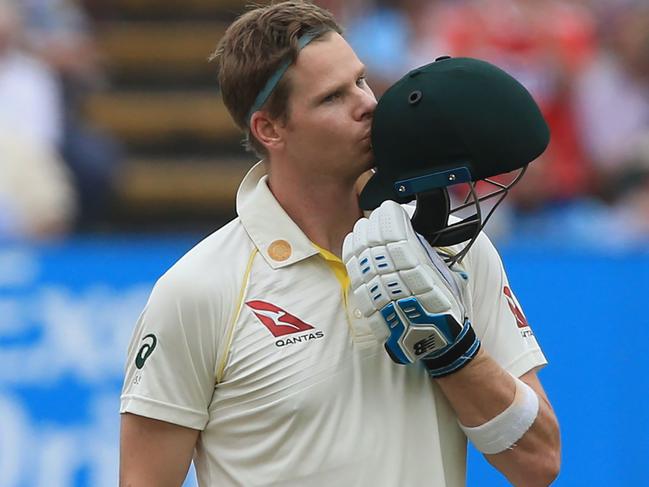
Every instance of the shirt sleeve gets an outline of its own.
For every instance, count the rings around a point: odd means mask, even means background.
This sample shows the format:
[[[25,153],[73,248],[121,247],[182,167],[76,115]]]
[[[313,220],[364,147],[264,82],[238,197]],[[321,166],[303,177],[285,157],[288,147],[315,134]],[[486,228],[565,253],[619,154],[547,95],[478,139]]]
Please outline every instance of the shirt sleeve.
[[[486,235],[481,234],[467,256],[470,277],[469,289],[472,312],[472,324],[486,351],[504,368],[514,375],[518,377],[535,368],[546,365],[547,361],[511,288],[500,257]]]
[[[127,412],[169,422],[190,428],[202,430],[208,421],[208,410],[216,383],[215,375],[217,359],[219,321],[223,319],[217,310],[221,308],[218,297],[211,293],[210,300],[206,298],[207,293],[188,280],[165,275],[157,282],[137,323],[128,351],[125,379],[121,396],[120,413]]]

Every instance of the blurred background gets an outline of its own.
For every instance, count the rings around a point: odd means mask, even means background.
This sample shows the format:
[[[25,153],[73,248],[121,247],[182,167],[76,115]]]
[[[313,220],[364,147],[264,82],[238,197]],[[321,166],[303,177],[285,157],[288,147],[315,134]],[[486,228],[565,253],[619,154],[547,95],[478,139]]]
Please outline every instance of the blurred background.
[[[246,2],[235,0],[0,0],[0,486],[112,486],[117,484],[119,398],[126,348],[132,329],[155,280],[190,247],[234,216],[234,197],[239,181],[255,160],[242,150],[241,137],[220,100],[215,69],[207,60],[229,22],[245,9]],[[649,361],[642,346],[649,341],[649,320],[645,303],[649,287],[649,3],[645,0],[346,0],[320,0],[345,26],[347,38],[368,68],[368,81],[378,95],[409,70],[443,55],[479,57],[502,67],[524,84],[538,101],[552,129],[552,142],[497,212],[487,231],[500,248],[512,284],[552,365],[540,374],[562,424],[565,465],[556,486],[649,486],[649,474],[644,465],[649,449]],[[508,485],[471,449],[468,485]]]

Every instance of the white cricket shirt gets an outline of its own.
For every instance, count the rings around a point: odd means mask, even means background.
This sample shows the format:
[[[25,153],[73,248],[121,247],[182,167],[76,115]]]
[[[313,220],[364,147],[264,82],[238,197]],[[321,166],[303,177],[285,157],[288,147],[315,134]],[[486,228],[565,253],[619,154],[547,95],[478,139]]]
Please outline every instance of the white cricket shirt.
[[[258,163],[246,176],[237,194],[237,218],[198,244],[159,279],[139,320],[130,345],[120,410],[201,430],[194,460],[200,486],[412,486],[424,484],[439,487],[465,485],[466,440],[445,397],[420,365],[403,366],[393,363],[354,309],[347,309],[345,296],[346,272],[340,259],[315,247],[277,203],[267,185],[263,165]],[[485,236],[480,237],[463,262],[470,277],[468,312],[484,348],[504,367],[517,377],[546,361],[510,289],[498,255]]]

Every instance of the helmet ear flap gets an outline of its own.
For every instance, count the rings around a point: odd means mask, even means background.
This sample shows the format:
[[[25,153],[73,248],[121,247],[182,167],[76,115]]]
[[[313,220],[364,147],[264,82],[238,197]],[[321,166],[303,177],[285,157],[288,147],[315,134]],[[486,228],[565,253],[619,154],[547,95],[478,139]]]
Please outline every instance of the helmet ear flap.
[[[450,213],[450,199],[447,187],[444,187],[416,194],[417,207],[411,219],[414,229],[420,234],[425,237],[431,246],[441,247],[452,246],[464,241],[470,240],[479,232],[481,225],[481,219],[479,215],[475,214],[448,226],[448,220]]]
[[[434,189],[416,194],[416,209],[411,219],[412,224],[414,229],[428,240],[431,245],[435,245],[430,241],[435,239],[435,235],[441,230],[447,227],[450,210],[450,199],[448,194],[447,187]]]
[[[478,234],[482,227],[482,223],[479,215],[475,214],[473,215],[442,229],[433,236],[434,246],[439,247],[446,247],[458,244],[458,243],[471,240]]]

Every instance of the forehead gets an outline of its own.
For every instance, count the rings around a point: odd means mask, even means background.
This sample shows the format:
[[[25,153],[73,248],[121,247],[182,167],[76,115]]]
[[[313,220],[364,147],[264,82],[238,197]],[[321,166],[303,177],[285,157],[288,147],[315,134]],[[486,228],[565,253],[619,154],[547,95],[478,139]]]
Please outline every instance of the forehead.
[[[291,78],[293,86],[293,93],[298,96],[305,96],[314,95],[356,76],[358,70],[362,69],[363,65],[345,39],[337,33],[333,32],[307,45],[299,54],[296,62],[291,68]]]

